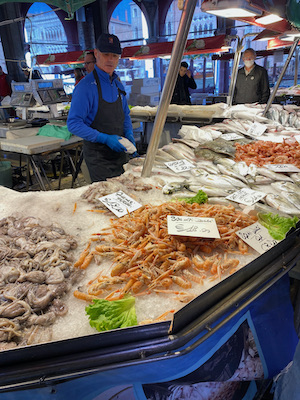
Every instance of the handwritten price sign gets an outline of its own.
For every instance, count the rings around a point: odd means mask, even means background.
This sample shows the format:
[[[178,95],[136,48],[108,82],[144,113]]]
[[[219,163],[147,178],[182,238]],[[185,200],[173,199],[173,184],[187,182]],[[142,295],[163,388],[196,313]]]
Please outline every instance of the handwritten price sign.
[[[269,164],[265,165],[267,168],[275,172],[300,172],[300,169],[294,165],[292,164]]]
[[[168,215],[167,217],[168,233],[171,235],[189,236],[193,237],[212,238],[221,238],[214,218],[187,217]]]
[[[234,140],[241,139],[244,137],[235,133],[228,133],[226,134],[222,134],[221,138],[225,140],[230,141]]]
[[[166,166],[175,172],[177,173],[187,171],[195,167],[194,166],[191,162],[190,162],[184,159],[180,159],[182,160],[178,160],[169,162],[165,162]]]
[[[227,199],[243,204],[251,206],[266,196],[266,193],[265,193],[247,188],[242,188],[241,190],[237,191],[230,195],[226,197]]]
[[[273,247],[280,242],[271,237],[267,229],[259,223],[255,223],[235,233],[246,243],[259,253],[262,254]]]
[[[121,217],[125,215],[129,212],[129,213],[136,210],[142,206],[142,205],[137,202],[131,198],[122,191],[119,191],[112,194],[99,198],[100,201],[111,211],[118,217]]]
[[[266,131],[267,127],[266,125],[261,124],[257,122],[254,122],[250,127],[247,132],[248,135],[253,136],[260,136]]]

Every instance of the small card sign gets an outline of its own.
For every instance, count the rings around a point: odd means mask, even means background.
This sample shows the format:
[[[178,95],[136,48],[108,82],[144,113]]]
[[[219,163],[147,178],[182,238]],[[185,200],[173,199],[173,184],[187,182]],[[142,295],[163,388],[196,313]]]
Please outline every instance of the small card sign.
[[[285,172],[300,172],[300,170],[299,168],[292,164],[268,164],[264,166],[271,170],[275,172],[280,172],[284,173]]]
[[[300,143],[300,135],[295,135],[294,137],[297,142]]]
[[[250,206],[254,204],[266,196],[266,193],[265,193],[258,191],[253,190],[249,188],[243,188],[226,197],[226,199],[234,201],[245,205]]]
[[[248,128],[247,134],[251,136],[260,136],[266,131],[267,127],[266,125],[256,122],[254,122],[249,129]]]
[[[109,195],[104,196],[98,199],[104,204],[104,205],[118,217],[121,217],[125,215],[129,212],[129,213],[136,210],[142,206],[142,205],[137,202],[122,191],[118,191]]]
[[[273,247],[280,242],[271,237],[268,231],[264,226],[257,222],[241,230],[236,232],[236,233],[244,242],[250,246],[259,253],[262,254]]]
[[[189,236],[193,237],[212,238],[221,238],[214,218],[190,217],[186,216],[182,216],[168,215],[167,218],[168,230],[168,234],[172,235]]]
[[[222,134],[221,138],[228,141],[234,140],[241,139],[244,137],[235,133],[228,133],[226,134]]]
[[[164,163],[167,165],[168,169],[169,168],[175,172],[177,173],[186,171],[190,170],[195,167],[194,166],[192,163],[184,159],[180,159],[182,160],[178,160],[167,162]]]

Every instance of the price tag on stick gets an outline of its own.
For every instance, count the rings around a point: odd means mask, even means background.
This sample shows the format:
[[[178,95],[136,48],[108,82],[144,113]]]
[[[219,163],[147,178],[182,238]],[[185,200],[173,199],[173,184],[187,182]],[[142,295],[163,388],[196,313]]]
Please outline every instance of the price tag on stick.
[[[168,234],[172,235],[189,236],[193,237],[212,238],[221,238],[214,218],[191,217],[167,215]]]
[[[137,202],[122,191],[119,191],[112,194],[99,198],[100,201],[111,211],[118,217],[121,217],[127,214],[138,209],[139,208],[143,206]]]
[[[264,166],[268,168],[268,169],[273,171],[276,172],[283,172],[281,173],[288,172],[300,172],[300,169],[294,165],[292,164],[268,164]]]
[[[241,230],[236,232],[236,233],[244,242],[250,246],[259,253],[262,254],[273,247],[280,242],[271,237],[267,229],[259,223],[257,222]]]
[[[250,206],[254,204],[266,196],[266,193],[265,193],[247,188],[243,188],[233,193],[226,197],[226,199],[239,203]]]
[[[190,162],[184,159],[179,160],[166,162],[165,161],[166,166],[175,172],[178,173],[190,170],[190,169],[194,168],[194,165]]]
[[[230,141],[236,140],[244,138],[244,136],[234,133],[228,133],[226,134],[222,134],[221,138],[225,140]]]
[[[267,127],[266,125],[258,123],[259,122],[254,122],[250,127],[247,132],[248,135],[253,136],[260,136],[266,131]]]

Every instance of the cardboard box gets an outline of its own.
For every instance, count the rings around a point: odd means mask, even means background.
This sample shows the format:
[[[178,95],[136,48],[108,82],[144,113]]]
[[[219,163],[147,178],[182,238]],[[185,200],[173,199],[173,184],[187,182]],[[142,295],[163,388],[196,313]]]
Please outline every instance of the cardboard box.
[[[132,86],[131,92],[133,93],[147,95],[151,95],[155,94],[159,92],[159,85],[154,85],[152,86],[145,86],[140,87]]]
[[[144,95],[142,94],[137,96],[137,104],[141,106],[145,106],[149,105],[151,106],[155,106],[159,104],[160,97],[159,93],[156,93],[152,95]]]
[[[128,104],[133,105],[131,106],[137,105],[137,100],[139,95],[135,93],[130,93],[129,97]]]
[[[133,85],[131,86],[140,87],[145,87],[159,85],[160,83],[160,78],[156,77],[158,78],[150,78],[134,79],[133,81]]]

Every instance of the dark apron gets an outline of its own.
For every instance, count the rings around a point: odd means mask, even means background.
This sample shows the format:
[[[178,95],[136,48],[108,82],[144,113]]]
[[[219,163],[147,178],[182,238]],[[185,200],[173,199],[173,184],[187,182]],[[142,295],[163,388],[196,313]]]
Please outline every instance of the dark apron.
[[[83,145],[83,155],[89,171],[92,182],[103,181],[109,178],[121,175],[124,171],[123,166],[127,161],[127,155],[123,152],[116,152],[109,148],[106,144],[96,143],[84,140]],[[118,88],[119,94],[118,99],[114,102],[110,103],[105,101],[102,96],[101,86],[97,72],[94,69],[93,73],[97,84],[98,92],[98,109],[94,120],[91,125],[92,128],[109,135],[115,135],[124,136],[123,131],[124,121],[125,117],[122,105],[121,92],[124,96],[126,94]]]

